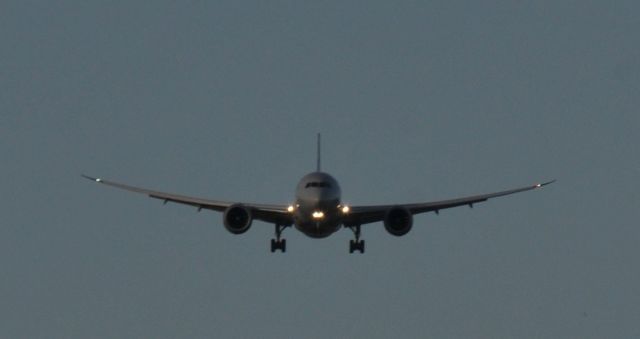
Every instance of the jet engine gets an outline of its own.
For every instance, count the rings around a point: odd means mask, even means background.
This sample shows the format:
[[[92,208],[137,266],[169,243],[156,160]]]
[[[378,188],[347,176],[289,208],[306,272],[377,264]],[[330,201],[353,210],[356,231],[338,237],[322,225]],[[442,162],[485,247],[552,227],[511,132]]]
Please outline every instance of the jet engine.
[[[224,225],[226,229],[230,232],[234,234],[241,234],[246,232],[250,228],[252,221],[252,214],[250,209],[240,204],[235,204],[228,207],[225,211],[223,217]]]
[[[387,211],[384,220],[384,226],[387,231],[391,234],[397,236],[402,236],[406,234],[411,230],[413,222],[413,216],[409,210],[403,207],[393,207]]]

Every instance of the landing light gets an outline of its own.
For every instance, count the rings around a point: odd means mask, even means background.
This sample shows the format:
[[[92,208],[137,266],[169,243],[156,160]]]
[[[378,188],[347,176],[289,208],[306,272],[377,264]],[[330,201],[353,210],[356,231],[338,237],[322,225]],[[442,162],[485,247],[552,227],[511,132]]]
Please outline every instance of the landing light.
[[[322,219],[324,217],[324,213],[321,211],[316,211],[312,213],[312,217],[315,219]]]
[[[350,210],[349,206],[343,206],[342,208],[342,212],[345,214],[349,213],[350,211]]]
[[[287,207],[287,211],[289,212],[293,212],[294,210],[294,206],[290,205]]]

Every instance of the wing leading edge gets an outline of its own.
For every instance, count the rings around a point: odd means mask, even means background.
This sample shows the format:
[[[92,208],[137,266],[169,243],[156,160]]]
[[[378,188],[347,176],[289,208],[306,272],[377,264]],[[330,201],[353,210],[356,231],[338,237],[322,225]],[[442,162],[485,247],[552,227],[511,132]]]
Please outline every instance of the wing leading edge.
[[[344,226],[354,226],[377,222],[384,220],[386,214],[392,207],[402,207],[407,209],[412,215],[429,212],[439,213],[439,210],[467,205],[471,207],[475,204],[489,199],[541,188],[556,181],[552,180],[547,182],[519,188],[497,192],[439,201],[406,204],[363,206],[351,206],[349,213],[343,220]],[[89,176],[82,174],[84,178],[98,183],[133,192],[144,194],[155,199],[163,200],[165,204],[171,202],[192,206],[200,210],[205,209],[223,212],[230,206],[236,204],[235,202],[213,200],[158,191],[137,187]],[[288,206],[246,203],[239,203],[251,209],[254,218],[265,222],[283,225],[291,225],[293,222],[291,214],[287,210]]]
[[[89,176],[83,174],[82,177],[98,183],[129,191],[144,194],[155,199],[163,200],[165,204],[170,202],[192,206],[198,208],[198,211],[205,209],[221,212],[223,212],[230,206],[236,204],[236,202],[222,201],[187,196],[146,189]],[[254,203],[239,203],[253,210],[253,218],[271,223],[288,224],[292,223],[290,213],[287,212],[287,206],[281,205],[253,204]]]
[[[350,208],[349,216],[345,219],[345,226],[353,226],[376,222],[384,220],[386,214],[388,210],[394,207],[404,207],[412,214],[419,214],[433,211],[437,214],[440,210],[450,208],[467,205],[471,207],[476,203],[483,202],[489,199],[508,195],[540,188],[555,182],[555,180],[550,181],[529,186],[508,190],[486,194],[478,195],[446,200],[429,202],[405,204],[391,205],[363,206],[354,206]]]

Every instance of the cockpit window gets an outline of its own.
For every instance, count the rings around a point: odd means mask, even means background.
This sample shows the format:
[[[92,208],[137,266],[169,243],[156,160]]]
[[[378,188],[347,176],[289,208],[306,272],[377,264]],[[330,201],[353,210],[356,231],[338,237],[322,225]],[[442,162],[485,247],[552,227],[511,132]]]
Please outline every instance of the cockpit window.
[[[305,187],[305,188],[314,187],[331,187],[331,185],[327,182],[308,182]]]

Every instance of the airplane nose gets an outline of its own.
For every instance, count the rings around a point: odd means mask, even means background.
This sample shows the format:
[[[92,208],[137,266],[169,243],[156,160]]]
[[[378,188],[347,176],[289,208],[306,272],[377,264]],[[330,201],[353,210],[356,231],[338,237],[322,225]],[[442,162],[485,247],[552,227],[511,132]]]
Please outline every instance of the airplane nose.
[[[311,195],[305,196],[304,200],[312,204],[317,205],[322,205],[322,207],[327,207],[323,205],[331,205],[331,206],[335,205],[335,202],[339,200],[339,196],[334,192],[326,190],[323,190]]]

